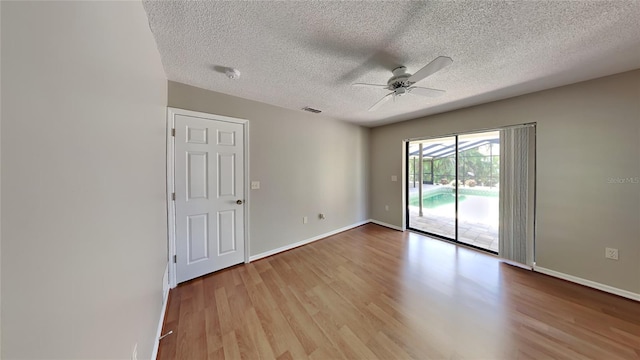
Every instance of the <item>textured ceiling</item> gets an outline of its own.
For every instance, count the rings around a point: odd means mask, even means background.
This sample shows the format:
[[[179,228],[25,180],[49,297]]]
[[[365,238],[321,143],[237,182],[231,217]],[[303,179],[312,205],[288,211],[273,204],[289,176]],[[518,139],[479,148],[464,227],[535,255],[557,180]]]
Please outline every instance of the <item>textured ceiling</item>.
[[[170,80],[291,109],[300,109],[306,106],[322,110],[324,115],[367,126],[374,126],[447,111],[634,69],[640,68],[640,1],[546,1],[376,2],[228,2],[148,1],[144,3],[167,75]],[[393,68],[403,64],[409,73],[414,73],[439,55],[454,59],[453,64],[417,84],[421,86],[446,90],[446,94],[438,98],[404,96],[372,113],[366,110],[387,93],[385,89],[350,87],[355,82],[386,84]],[[236,67],[242,74],[239,80],[230,80],[224,74],[223,67]]]

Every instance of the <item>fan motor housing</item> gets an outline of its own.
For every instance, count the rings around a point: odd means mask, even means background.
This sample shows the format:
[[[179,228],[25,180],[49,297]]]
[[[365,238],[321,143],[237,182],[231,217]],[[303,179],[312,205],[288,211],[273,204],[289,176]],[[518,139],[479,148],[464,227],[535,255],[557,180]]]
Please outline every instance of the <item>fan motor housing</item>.
[[[406,73],[406,67],[402,66],[396,68],[392,71],[394,75],[388,80],[387,84],[391,90],[408,87],[412,84],[408,80],[411,75],[412,74]],[[401,93],[404,94],[404,92]]]

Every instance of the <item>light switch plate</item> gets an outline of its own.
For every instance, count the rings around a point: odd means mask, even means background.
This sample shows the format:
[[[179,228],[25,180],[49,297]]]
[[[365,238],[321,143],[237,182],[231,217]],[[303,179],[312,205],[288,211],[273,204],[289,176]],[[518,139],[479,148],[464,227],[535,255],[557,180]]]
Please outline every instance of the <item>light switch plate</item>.
[[[252,181],[251,184],[251,189],[254,190],[256,189],[260,189],[260,182],[258,181]]]
[[[397,181],[397,177],[398,176],[395,175],[391,176],[391,181],[395,181],[393,182]]]

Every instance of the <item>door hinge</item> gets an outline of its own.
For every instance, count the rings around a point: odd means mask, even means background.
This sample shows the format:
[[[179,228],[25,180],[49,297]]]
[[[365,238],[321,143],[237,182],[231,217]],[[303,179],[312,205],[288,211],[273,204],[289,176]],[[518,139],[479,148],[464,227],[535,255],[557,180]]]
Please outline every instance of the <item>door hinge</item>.
[[[172,194],[172,200],[175,201],[176,200],[176,196],[175,192],[173,193]]]
[[[177,255],[174,255],[173,258],[173,262],[176,263],[177,263]]]
[[[172,128],[171,131],[171,135],[175,137],[175,128]]]

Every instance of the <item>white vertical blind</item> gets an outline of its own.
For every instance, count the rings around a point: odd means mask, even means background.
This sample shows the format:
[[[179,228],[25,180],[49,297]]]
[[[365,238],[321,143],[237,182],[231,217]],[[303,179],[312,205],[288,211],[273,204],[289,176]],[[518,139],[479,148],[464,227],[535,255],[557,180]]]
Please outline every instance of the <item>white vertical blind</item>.
[[[531,266],[533,265],[533,200],[535,161],[534,151],[535,141],[533,137],[535,127],[528,126],[526,127],[509,128],[501,130],[500,139],[500,190],[499,254],[502,258]]]

